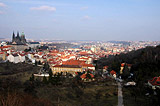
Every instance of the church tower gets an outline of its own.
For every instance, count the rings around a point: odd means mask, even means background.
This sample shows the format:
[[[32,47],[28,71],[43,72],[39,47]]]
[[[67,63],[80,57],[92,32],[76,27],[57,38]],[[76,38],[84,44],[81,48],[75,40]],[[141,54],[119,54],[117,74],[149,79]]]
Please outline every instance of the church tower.
[[[19,32],[17,30],[17,38],[20,39]]]
[[[26,44],[26,41],[24,32],[22,32],[21,35],[21,42],[24,44]]]
[[[17,45],[25,45],[27,42],[26,41],[24,32],[21,33],[21,36],[20,36],[18,31],[17,30],[17,35],[16,37],[14,32],[13,31],[12,40],[12,44]]]
[[[12,42],[16,41],[15,40],[15,35],[13,30]]]
[[[17,33],[16,40],[17,44],[21,44],[21,39],[19,35],[19,34],[18,30]]]

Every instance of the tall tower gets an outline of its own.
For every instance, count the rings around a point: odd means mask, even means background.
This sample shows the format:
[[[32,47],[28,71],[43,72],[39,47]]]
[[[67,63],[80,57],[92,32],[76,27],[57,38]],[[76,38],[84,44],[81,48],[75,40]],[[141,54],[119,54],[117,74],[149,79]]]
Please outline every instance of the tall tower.
[[[20,38],[19,33],[17,30],[17,38]]]
[[[21,42],[21,39],[19,35],[19,32],[17,30],[16,42],[18,44],[22,43]]]
[[[26,41],[24,32],[22,32],[21,35],[21,42],[24,44],[26,44]]]
[[[15,40],[15,35],[13,30],[12,42],[16,41]]]

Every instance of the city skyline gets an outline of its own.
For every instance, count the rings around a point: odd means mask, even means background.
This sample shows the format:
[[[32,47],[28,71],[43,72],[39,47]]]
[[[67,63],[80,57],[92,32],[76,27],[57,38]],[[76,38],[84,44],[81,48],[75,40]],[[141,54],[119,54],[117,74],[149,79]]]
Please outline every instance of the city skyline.
[[[0,38],[11,38],[12,33],[17,31],[22,32],[24,31],[27,38],[32,39],[51,39],[74,40],[102,40],[106,41],[111,40],[134,40],[132,41],[139,40],[150,40],[155,41],[160,40],[159,34],[160,32],[160,9],[159,4],[160,6],[160,1],[156,0],[125,0],[121,1],[115,0],[112,1],[108,0],[102,0],[98,1],[94,0],[90,1],[91,0],[83,0],[79,1],[67,0],[68,1],[63,0],[59,1],[57,0],[53,1],[47,0],[5,0],[0,0]]]

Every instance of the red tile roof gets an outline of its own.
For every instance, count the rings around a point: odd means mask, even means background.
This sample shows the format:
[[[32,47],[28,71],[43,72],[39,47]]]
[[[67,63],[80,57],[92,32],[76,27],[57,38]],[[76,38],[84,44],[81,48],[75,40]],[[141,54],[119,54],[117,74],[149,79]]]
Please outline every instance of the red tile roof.
[[[128,67],[131,67],[133,65],[131,64],[127,64]]]
[[[81,66],[90,67],[95,67],[91,64],[84,64]]]
[[[108,67],[109,66],[104,66],[103,69],[107,69]]]
[[[59,53],[59,51],[57,50],[52,50],[49,52],[54,53]]]
[[[121,67],[124,67],[125,63],[123,63],[122,62]]]
[[[90,54],[84,51],[82,51],[77,54],[81,55],[90,55]]]
[[[113,70],[109,73],[113,75],[117,73]]]
[[[81,65],[85,63],[85,61],[73,60],[68,60],[68,61],[61,63],[64,65]]]
[[[89,79],[85,77],[87,76],[86,75],[88,74],[84,73],[86,74],[82,74],[80,77],[84,79]],[[94,76],[94,75],[90,73],[91,78],[95,77]]]
[[[0,52],[0,54],[4,54],[4,52]]]

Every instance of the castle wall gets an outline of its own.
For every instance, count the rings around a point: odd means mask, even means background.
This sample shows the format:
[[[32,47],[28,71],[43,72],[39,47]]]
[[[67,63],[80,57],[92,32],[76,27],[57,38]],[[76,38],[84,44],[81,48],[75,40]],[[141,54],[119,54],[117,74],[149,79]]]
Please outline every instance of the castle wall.
[[[12,49],[16,51],[22,51],[29,48],[27,45],[12,45]]]

